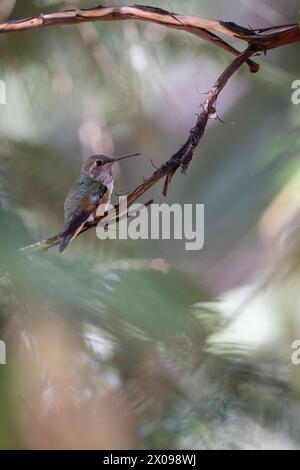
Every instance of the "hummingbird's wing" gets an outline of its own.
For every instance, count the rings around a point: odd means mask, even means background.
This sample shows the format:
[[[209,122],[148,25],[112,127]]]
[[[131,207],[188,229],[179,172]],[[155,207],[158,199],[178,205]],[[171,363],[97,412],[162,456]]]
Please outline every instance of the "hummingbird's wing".
[[[60,252],[64,251],[71,239],[75,237],[77,232],[87,221],[91,215],[95,212],[107,190],[106,186],[102,185],[101,183],[97,183],[94,188],[89,188],[88,194],[79,190],[82,188],[78,188],[76,182],[74,186],[70,191],[65,202],[65,223],[63,235],[59,248]],[[89,190],[93,189],[93,191]]]

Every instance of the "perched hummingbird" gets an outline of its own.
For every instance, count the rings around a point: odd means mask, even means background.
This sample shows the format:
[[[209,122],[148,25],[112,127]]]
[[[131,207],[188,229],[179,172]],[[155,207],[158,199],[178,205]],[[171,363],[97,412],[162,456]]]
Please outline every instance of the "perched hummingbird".
[[[107,210],[113,189],[114,178],[113,175],[113,166],[115,162],[128,158],[140,155],[141,154],[132,154],[116,158],[103,155],[98,155],[90,156],[82,166],[80,175],[74,183],[65,201],[64,207],[65,215],[65,223],[59,248],[60,253],[64,251],[70,241],[74,239],[86,223],[94,220],[97,209],[101,204],[103,208],[102,214]]]

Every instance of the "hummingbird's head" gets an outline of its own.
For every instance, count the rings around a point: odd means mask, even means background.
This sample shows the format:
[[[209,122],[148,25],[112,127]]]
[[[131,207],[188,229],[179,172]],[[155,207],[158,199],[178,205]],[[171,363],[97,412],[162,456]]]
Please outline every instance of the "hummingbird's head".
[[[113,164],[118,161],[127,158],[139,155],[141,154],[131,154],[133,155],[128,155],[120,157],[116,157],[116,158],[103,155],[98,155],[90,156],[82,166],[82,171],[93,180],[96,181],[102,182],[105,184],[112,180],[113,174],[112,175],[113,168]]]
[[[114,160],[104,155],[95,155],[89,157],[83,165],[82,169],[84,173],[92,179],[92,180],[101,182],[106,179],[110,176],[112,176],[112,169]]]

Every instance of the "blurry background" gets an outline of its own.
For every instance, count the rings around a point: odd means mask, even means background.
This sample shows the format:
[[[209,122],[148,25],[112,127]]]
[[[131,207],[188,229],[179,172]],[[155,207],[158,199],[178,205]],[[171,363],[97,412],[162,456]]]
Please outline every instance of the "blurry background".
[[[177,173],[164,200],[160,183],[141,202],[154,196],[155,202],[205,203],[205,248],[198,252],[185,252],[184,241],[98,241],[94,229],[75,240],[61,257],[55,249],[25,257],[18,254],[16,248],[60,232],[63,225],[63,201],[85,158],[92,153],[121,154],[141,152],[143,157],[123,163],[117,174],[116,189],[123,192],[133,188],[153,172],[151,160],[159,166],[185,141],[205,94],[233,57],[190,35],[147,23],[124,21],[46,28],[1,36],[0,79],[6,83],[6,105],[0,105],[0,339],[7,341],[7,365],[0,365],[0,448],[300,448],[300,366],[291,364],[292,342],[300,338],[298,262],[299,258],[300,107],[291,103],[291,83],[300,78],[298,62],[299,45],[285,47],[256,60],[262,64],[261,72],[252,76],[244,66],[231,80],[218,101],[218,114],[226,123],[211,122],[186,176]],[[299,6],[297,0],[166,1],[139,2],[181,13],[233,21],[244,26],[263,27],[295,22]],[[97,5],[91,1],[1,0],[0,19],[16,19],[59,10]],[[128,3],[121,0],[100,2],[104,5]]]

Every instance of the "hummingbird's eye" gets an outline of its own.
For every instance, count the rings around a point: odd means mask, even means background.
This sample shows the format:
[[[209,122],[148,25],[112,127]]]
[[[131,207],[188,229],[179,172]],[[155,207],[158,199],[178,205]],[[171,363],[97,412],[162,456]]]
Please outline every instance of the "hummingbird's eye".
[[[96,164],[98,167],[102,166],[102,161],[101,160],[97,160]]]

